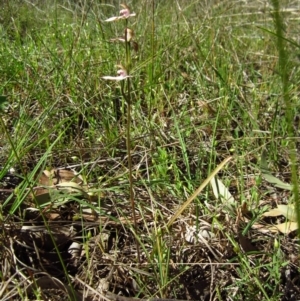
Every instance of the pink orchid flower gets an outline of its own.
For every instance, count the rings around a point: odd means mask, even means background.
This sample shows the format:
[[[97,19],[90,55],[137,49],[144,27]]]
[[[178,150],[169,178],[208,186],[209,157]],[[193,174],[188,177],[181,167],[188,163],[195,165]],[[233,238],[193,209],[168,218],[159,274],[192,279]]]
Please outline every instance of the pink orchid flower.
[[[124,8],[121,10],[120,10],[119,14],[121,15],[117,16],[116,16],[106,19],[105,22],[109,22],[116,21],[122,19],[126,19],[130,17],[136,16],[136,14],[134,13],[130,13],[130,11],[129,7],[125,4],[121,4],[119,5]]]
[[[128,75],[126,70],[122,65],[118,65],[119,69],[120,68],[117,72],[117,76],[103,76],[102,78],[106,80],[109,80],[120,81],[130,77],[133,77],[129,75]]]

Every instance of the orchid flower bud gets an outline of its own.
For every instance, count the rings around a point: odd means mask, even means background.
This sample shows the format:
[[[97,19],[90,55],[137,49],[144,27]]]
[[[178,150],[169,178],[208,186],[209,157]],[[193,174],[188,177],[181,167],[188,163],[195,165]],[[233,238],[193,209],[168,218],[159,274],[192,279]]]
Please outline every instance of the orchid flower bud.
[[[125,39],[128,43],[129,42],[133,39],[134,35],[134,34],[133,30],[132,30],[128,28],[126,28],[125,31]]]

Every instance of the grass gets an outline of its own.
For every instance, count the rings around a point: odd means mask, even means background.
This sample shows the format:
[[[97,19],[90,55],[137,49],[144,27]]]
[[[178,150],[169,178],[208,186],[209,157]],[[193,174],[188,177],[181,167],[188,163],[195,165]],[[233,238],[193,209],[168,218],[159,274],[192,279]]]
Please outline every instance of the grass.
[[[0,92],[8,101],[6,109],[1,111],[0,136],[0,190],[2,226],[0,238],[2,267],[10,261],[10,269],[2,269],[0,276],[3,283],[37,279],[40,270],[77,289],[84,283],[100,292],[100,282],[106,279],[109,291],[129,296],[206,300],[298,300],[298,242],[296,233],[286,235],[269,232],[266,225],[280,221],[261,217],[264,210],[289,201],[291,195],[267,183],[260,174],[260,161],[263,152],[267,153],[269,168],[274,175],[286,182],[294,184],[294,195],[297,203],[298,148],[299,107],[299,51],[297,14],[300,8],[295,0],[280,1],[280,14],[273,13],[277,3],[256,1],[248,2],[226,0],[219,3],[176,1],[171,6],[160,1],[132,1],[128,3],[137,16],[129,21],[140,51],[131,51],[131,73],[130,86],[131,114],[130,140],[135,210],[138,225],[134,227],[129,192],[129,175],[126,125],[129,119],[120,83],[104,81],[101,76],[116,74],[116,65],[124,62],[124,45],[109,40],[123,34],[124,22],[104,23],[105,19],[118,14],[120,6],[92,1],[5,1],[0,16]],[[43,170],[73,168],[82,178],[82,186],[64,188],[58,199],[67,203],[56,209],[51,202],[41,205],[34,191],[45,184],[40,182]],[[218,175],[234,197],[235,202],[232,210],[213,195],[209,185],[203,185],[201,193],[191,197],[222,161],[231,156],[232,160],[222,168]],[[38,231],[26,231],[23,226],[45,227],[52,233],[46,246],[35,236]],[[16,301],[25,297],[25,290],[16,290],[10,285],[4,289],[0,288],[1,298],[16,293]],[[68,247],[74,240],[83,245],[83,250],[72,259],[68,258]],[[54,225],[75,227],[74,234],[56,232]],[[31,243],[23,234],[34,236],[35,246],[26,251],[23,246]],[[50,252],[47,256],[37,255],[37,250]],[[264,223],[263,234],[254,226]],[[12,260],[12,253],[20,259],[17,263]],[[140,251],[141,263],[137,259],[137,247]],[[60,259],[54,256],[58,249],[61,253]],[[27,261],[26,256],[40,259]],[[7,237],[15,237],[14,243]]]

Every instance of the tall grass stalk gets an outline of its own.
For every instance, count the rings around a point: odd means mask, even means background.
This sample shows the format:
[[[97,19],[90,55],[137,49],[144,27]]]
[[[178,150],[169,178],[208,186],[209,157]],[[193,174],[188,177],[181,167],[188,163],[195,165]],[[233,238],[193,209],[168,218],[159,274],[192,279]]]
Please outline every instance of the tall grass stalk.
[[[150,118],[152,111],[153,99],[153,93],[152,88],[154,77],[154,72],[155,54],[155,0],[152,0],[151,20],[151,61],[149,77],[150,87],[150,98],[151,96],[150,108],[149,112],[150,112],[149,116]]]
[[[279,59],[278,63],[279,67],[279,72],[281,77],[283,98],[285,106],[285,116],[287,127],[287,132],[290,137],[295,137],[293,125],[293,109],[291,99],[290,87],[289,78],[289,74],[288,53],[286,47],[286,41],[287,41],[284,37],[284,30],[283,32],[284,25],[280,11],[280,7],[279,0],[271,0],[274,8],[274,12],[273,16],[275,25],[276,32],[278,53]],[[289,153],[291,165],[293,192],[295,204],[297,215],[297,222],[299,226],[300,226],[300,211],[299,188],[299,184],[297,172],[298,170],[296,152],[296,144],[294,139],[290,139],[288,147],[290,152]],[[298,228],[298,236],[300,236],[300,227]]]

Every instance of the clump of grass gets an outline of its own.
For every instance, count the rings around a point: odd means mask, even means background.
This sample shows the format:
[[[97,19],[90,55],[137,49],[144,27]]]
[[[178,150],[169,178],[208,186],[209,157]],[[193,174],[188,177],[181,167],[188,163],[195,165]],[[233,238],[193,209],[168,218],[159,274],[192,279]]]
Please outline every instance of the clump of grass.
[[[299,189],[298,185],[299,181],[298,176],[298,162],[297,157],[295,152],[296,148],[296,141],[292,138],[298,136],[295,132],[295,128],[293,124],[296,116],[294,115],[293,105],[291,101],[292,95],[291,91],[293,90],[292,84],[289,79],[289,75],[291,72],[289,61],[289,56],[286,45],[289,41],[285,39],[284,28],[284,21],[282,16],[280,13],[280,5],[278,0],[272,0],[274,11],[273,15],[276,32],[277,43],[278,53],[278,68],[282,83],[282,96],[285,106],[285,119],[287,130],[286,128],[287,135],[291,138],[288,144],[289,152],[289,156],[291,164],[291,181],[293,185],[293,190],[295,205],[296,205],[297,219],[298,224],[300,225],[300,208]],[[300,227],[297,234],[300,235]],[[277,111],[279,105],[277,102]],[[296,46],[300,47],[297,43]]]

